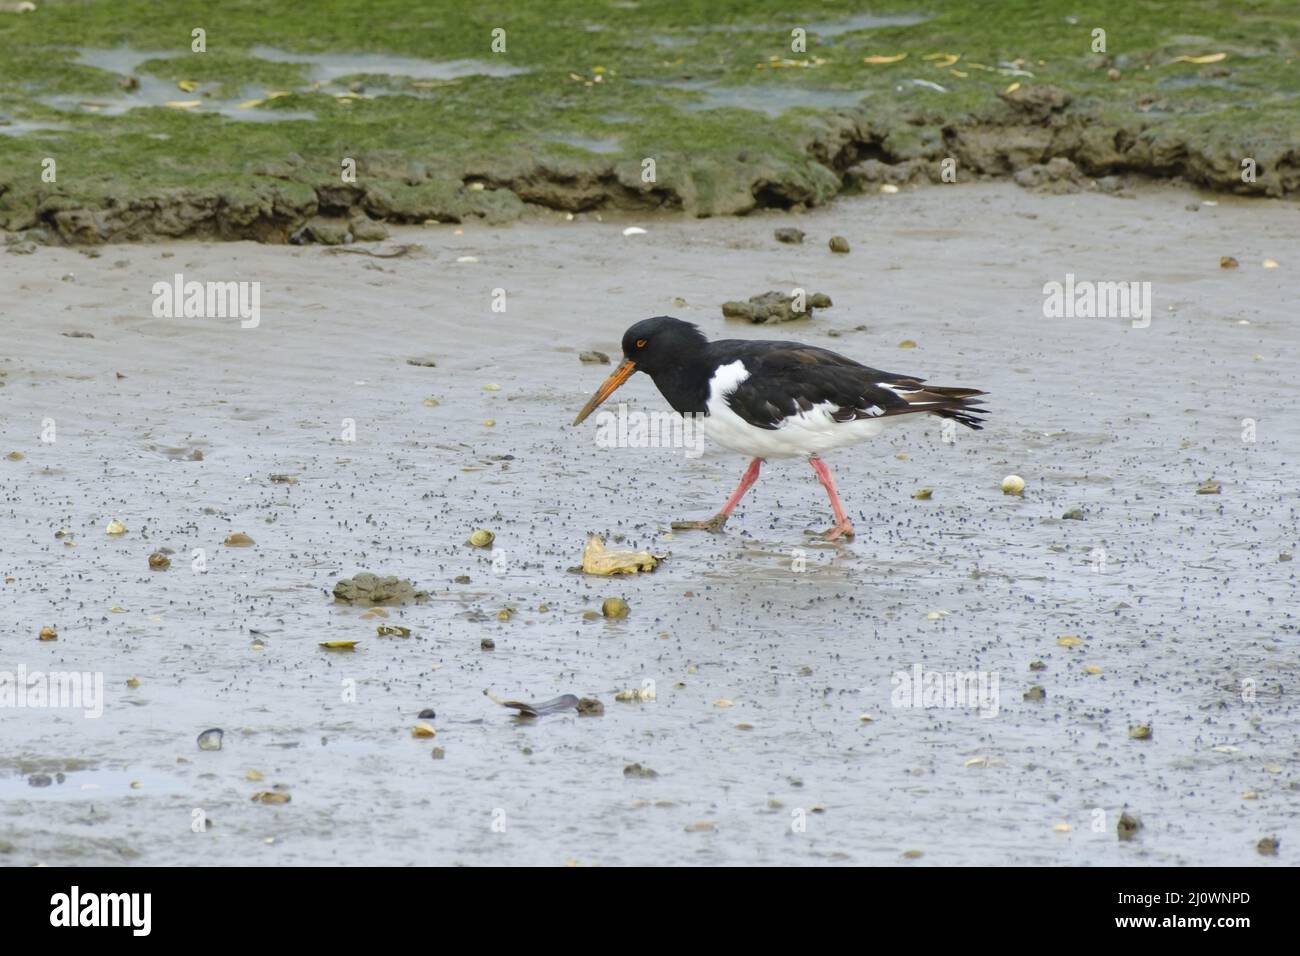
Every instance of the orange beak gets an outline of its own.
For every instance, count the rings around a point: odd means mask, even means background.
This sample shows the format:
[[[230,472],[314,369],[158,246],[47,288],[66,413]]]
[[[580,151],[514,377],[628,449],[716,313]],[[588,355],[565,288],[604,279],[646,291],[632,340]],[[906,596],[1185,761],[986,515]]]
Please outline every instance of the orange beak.
[[[637,370],[635,364],[630,360],[625,360],[602,384],[596,392],[578,414],[573,423],[575,427],[585,419],[630,377]]]

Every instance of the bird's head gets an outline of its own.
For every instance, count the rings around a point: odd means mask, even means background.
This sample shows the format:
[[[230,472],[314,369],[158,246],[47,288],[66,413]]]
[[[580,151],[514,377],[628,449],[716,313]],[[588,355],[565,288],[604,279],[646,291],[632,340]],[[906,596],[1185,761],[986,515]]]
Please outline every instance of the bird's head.
[[[697,356],[708,340],[695,324],[667,316],[659,316],[640,321],[629,327],[622,338],[624,361],[605,381],[575,418],[573,425],[581,423],[635,372],[642,371],[652,376],[686,364]]]

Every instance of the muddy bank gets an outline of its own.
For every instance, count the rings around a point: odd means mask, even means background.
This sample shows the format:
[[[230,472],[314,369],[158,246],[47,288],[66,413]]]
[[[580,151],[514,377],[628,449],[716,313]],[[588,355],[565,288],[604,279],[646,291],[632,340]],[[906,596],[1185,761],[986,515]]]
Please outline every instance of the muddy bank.
[[[1300,145],[1292,128],[1250,143],[1255,179],[1243,182],[1241,162],[1247,148],[1230,136],[1206,137],[1203,130],[1131,116],[1118,120],[1052,86],[1022,86],[972,114],[949,119],[931,112],[879,118],[865,108],[832,111],[807,124],[793,145],[803,161],[774,161],[760,146],[730,155],[698,156],[670,153],[656,157],[661,168],[680,170],[661,182],[644,182],[639,160],[596,156],[558,160],[525,155],[471,163],[455,169],[361,158],[358,182],[348,184],[298,155],[253,169],[237,186],[179,188],[125,199],[109,191],[89,206],[63,196],[28,195],[5,204],[6,183],[0,180],[0,212],[13,244],[26,240],[78,244],[175,238],[250,239],[265,243],[310,242],[334,244],[381,239],[388,233],[383,224],[481,221],[495,225],[524,217],[532,209],[577,213],[599,211],[669,211],[697,217],[748,214],[761,209],[799,210],[821,206],[840,194],[913,184],[942,184],[1011,177],[1021,186],[1059,192],[1124,190],[1140,179],[1160,178],[1244,196],[1281,197],[1300,191]]]

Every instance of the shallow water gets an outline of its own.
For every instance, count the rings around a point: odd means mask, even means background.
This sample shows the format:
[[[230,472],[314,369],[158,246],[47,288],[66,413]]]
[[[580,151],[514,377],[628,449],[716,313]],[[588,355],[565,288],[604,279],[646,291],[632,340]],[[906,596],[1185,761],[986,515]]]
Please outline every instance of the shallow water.
[[[67,112],[88,113],[104,116],[117,116],[140,107],[163,107],[172,102],[198,100],[198,105],[189,109],[196,113],[215,113],[240,122],[278,122],[316,119],[310,111],[246,107],[241,104],[264,98],[268,91],[258,87],[248,87],[237,97],[218,98],[204,95],[205,84],[191,94],[178,89],[175,81],[136,72],[142,63],[155,59],[172,59],[173,52],[141,51],[125,46],[105,49],[85,48],[77,50],[77,62],[124,76],[134,76],[138,85],[134,90],[108,95],[55,94],[38,98],[42,104]],[[337,85],[339,80],[352,75],[396,76],[414,79],[444,80],[476,75],[499,77],[515,75],[528,70],[502,63],[471,60],[437,62],[382,54],[298,54],[259,45],[250,51],[254,56],[274,62],[301,63],[310,67],[309,75],[314,87]],[[0,135],[17,135],[54,128],[20,123],[0,128]],[[376,87],[373,95],[384,95],[390,92]]]
[[[0,670],[102,672],[107,700],[98,720],[70,708],[0,710],[7,755],[0,765],[0,843],[4,863],[293,864],[563,863],[1285,864],[1299,797],[1295,564],[1278,558],[1297,549],[1295,326],[1297,222],[1291,204],[1225,201],[1190,212],[1185,190],[1046,198],[1001,185],[944,187],[848,200],[816,213],[702,221],[636,220],[648,234],[623,238],[620,220],[398,230],[426,256],[385,260],[297,247],[193,243],[106,247],[98,258],[47,248],[0,272],[0,406]],[[732,456],[596,446],[594,423],[567,424],[609,368],[578,363],[582,348],[615,353],[628,323],[661,312],[698,322],[712,336],[787,337],[827,346],[880,367],[991,391],[990,426],[946,442],[937,422],[915,422],[829,459],[859,534],[851,545],[815,543],[803,532],[831,523],[821,488],[803,463],[772,463],[722,535],[667,533],[670,519],[712,514],[745,467]],[[1119,319],[1044,319],[1042,285],[1065,276],[1152,281],[1156,309],[1147,329]],[[243,330],[235,319],[154,319],[151,285],[178,272],[190,279],[261,282],[262,324]],[[997,673],[997,711],[895,706],[893,676],[923,670]],[[835,300],[816,320],[773,331],[723,322],[718,303],[797,283]],[[334,580],[364,569],[410,577],[433,599],[377,617],[330,601]],[[613,581],[572,574],[589,531],[670,556],[654,574]],[[482,692],[512,699],[599,696],[606,714],[518,720]],[[666,407],[641,376],[620,393],[634,410]],[[609,595],[627,598],[628,620],[583,619]],[[1145,823],[1135,842],[1118,842],[1114,827],[1125,806]],[[223,750],[201,753],[195,737],[210,726],[225,729]],[[410,736],[422,708],[436,709],[434,740]],[[654,701],[618,703],[614,692],[649,682]],[[498,533],[492,553],[463,544],[477,526]],[[1253,847],[1266,834],[1282,839],[1283,857],[1261,858]],[[802,247],[772,241],[781,224],[809,232]],[[251,800],[279,784],[293,797],[280,807]],[[1023,499],[998,491],[1012,471],[1029,484]],[[147,556],[171,547],[171,570],[150,571]],[[378,623],[412,627],[408,639],[377,637]],[[353,653],[321,650],[323,640],[360,640]],[[849,237],[850,256],[826,252],[830,234]],[[237,530],[256,540],[252,549],[221,546]],[[66,782],[37,788],[27,778],[58,772]],[[507,290],[507,312],[491,311],[495,288]],[[432,351],[436,369],[405,364]],[[659,776],[625,777],[634,762]],[[1222,494],[1194,493],[1211,476]]]
[[[253,56],[270,61],[307,64],[312,67],[311,80],[321,83],[333,83],[347,76],[368,74],[398,76],[414,79],[429,79],[444,80],[476,75],[506,77],[529,72],[526,68],[512,66],[508,63],[477,60],[433,61],[388,54],[344,54],[340,53],[310,54],[300,53],[264,46],[256,46],[249,51]]]
[[[805,87],[760,84],[744,86],[730,86],[702,80],[658,81],[650,85],[684,90],[699,96],[697,100],[684,104],[686,109],[694,111],[728,108],[751,110],[775,117],[792,108],[826,109],[856,106],[864,97],[860,92],[816,89]]]

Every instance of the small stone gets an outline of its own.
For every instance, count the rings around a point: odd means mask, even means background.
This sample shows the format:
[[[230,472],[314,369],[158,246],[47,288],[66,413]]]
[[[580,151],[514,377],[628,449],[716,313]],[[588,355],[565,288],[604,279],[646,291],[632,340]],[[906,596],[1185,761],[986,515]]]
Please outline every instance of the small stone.
[[[603,716],[605,711],[603,704],[599,699],[593,698],[581,698],[578,703],[577,707],[577,711],[580,716]]]
[[[1122,813],[1117,825],[1117,833],[1119,840],[1126,841],[1132,840],[1143,825],[1139,819],[1125,811]]]
[[[1065,512],[1062,516],[1062,520],[1083,520],[1083,510],[1077,507]]]
[[[349,228],[355,241],[364,242],[381,241],[389,237],[388,231],[384,224],[370,219],[364,215],[359,215],[352,218],[349,223]]]
[[[1128,731],[1128,735],[1131,739],[1140,740],[1152,739],[1152,728],[1148,725],[1131,725]]]
[[[106,534],[115,536],[125,534],[128,530],[125,524],[120,521],[115,519],[108,524],[106,528]]]
[[[1047,665],[1042,660],[1036,660],[1029,663],[1029,670],[1035,672],[1045,671],[1047,669]]]
[[[335,585],[332,592],[336,601],[363,605],[370,608],[385,604],[392,605],[423,602],[429,599],[429,592],[416,589],[410,580],[389,576],[381,577],[369,572],[361,572],[350,578],[340,579]]]
[[[496,645],[492,638],[482,638],[480,644],[481,650],[488,651],[494,650]]]
[[[1001,489],[1004,494],[1017,496],[1022,495],[1025,487],[1025,482],[1022,477],[1013,474],[1005,477],[1001,484]]]
[[[845,237],[839,236],[835,236],[830,239],[829,244],[830,251],[834,253],[846,254],[850,252],[850,246],[848,241]]]
[[[267,791],[258,791],[251,796],[252,801],[270,805],[282,805],[291,802],[291,795],[283,792]]]
[[[159,552],[154,552],[148,556],[148,565],[153,570],[165,570],[169,568],[171,564],[170,558]]]
[[[1196,490],[1197,494],[1207,495],[1214,494],[1216,495],[1221,493],[1221,483],[1211,479],[1200,484]]]
[[[431,368],[436,367],[437,363],[433,356],[428,355],[424,356],[413,357],[406,360],[406,364],[417,367],[427,367]]]
[[[1260,839],[1256,846],[1257,851],[1260,855],[1267,856],[1277,856],[1280,848],[1280,840],[1274,836],[1267,836]]]
[[[434,710],[430,708],[422,709],[417,716],[419,720],[431,720],[436,719],[436,714]]]
[[[612,619],[622,619],[627,617],[630,612],[630,608],[626,601],[620,597],[605,599],[602,605],[602,613],[605,618]]]
[[[801,244],[804,240],[805,234],[802,230],[791,227],[783,227],[774,230],[774,238],[779,242],[789,244]]]
[[[222,749],[222,741],[224,734],[224,730],[217,728],[212,728],[201,733],[197,739],[198,748],[203,751],[217,751]]]
[[[46,626],[40,629],[38,636],[39,641],[56,641],[58,636],[55,628]]]
[[[411,731],[412,737],[423,738],[428,738],[436,736],[436,730],[428,723],[421,722],[413,726]]]
[[[580,352],[579,358],[582,363],[591,364],[610,364],[609,356],[605,353],[594,350]]]
[[[644,779],[652,779],[658,777],[658,772],[648,767],[644,767],[639,763],[634,763],[625,766],[623,773],[625,777]]]
[[[753,296],[746,301],[733,300],[722,303],[721,310],[725,318],[746,320],[754,324],[770,324],[809,319],[813,317],[815,310],[831,308],[833,304],[829,296],[820,292],[804,295],[801,301],[792,295],[776,291],[771,291]]]
[[[228,547],[250,547],[254,545],[254,541],[250,536],[242,532],[237,532],[229,534],[222,544]]]
[[[1235,257],[1229,256],[1222,256],[1219,263],[1221,268],[1226,269],[1234,269],[1239,267],[1239,262]]]
[[[931,488],[922,488],[912,493],[911,498],[918,500],[931,500],[933,492]]]
[[[431,758],[435,760],[441,760],[445,758],[445,752],[444,748],[436,747],[431,750]]]
[[[1037,685],[1033,685],[1024,692],[1023,699],[1027,701],[1036,701],[1045,699],[1046,695],[1045,689],[1041,686]]]
[[[476,529],[469,537],[467,543],[472,546],[485,549],[492,547],[495,539],[495,533],[486,529]]]

